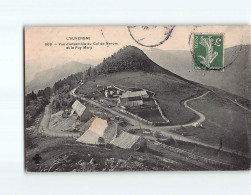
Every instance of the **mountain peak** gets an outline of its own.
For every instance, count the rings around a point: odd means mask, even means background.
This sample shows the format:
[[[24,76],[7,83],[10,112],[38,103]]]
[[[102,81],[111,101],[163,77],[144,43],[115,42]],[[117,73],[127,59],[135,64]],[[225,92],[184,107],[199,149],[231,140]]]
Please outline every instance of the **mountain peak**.
[[[134,46],[127,46],[122,48],[115,53],[109,57],[103,60],[102,64],[101,62],[96,68],[95,66],[95,71],[99,74],[105,73],[109,73],[127,71],[134,71],[139,70],[137,71],[154,72],[169,72],[155,63],[150,59],[147,56],[143,51],[138,48]]]

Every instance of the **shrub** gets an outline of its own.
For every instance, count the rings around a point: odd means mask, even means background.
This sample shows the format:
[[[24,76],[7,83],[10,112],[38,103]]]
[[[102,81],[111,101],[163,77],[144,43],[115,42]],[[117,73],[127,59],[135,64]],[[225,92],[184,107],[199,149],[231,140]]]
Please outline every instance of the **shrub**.
[[[163,141],[164,144],[169,145],[175,145],[176,143],[176,142],[171,135],[169,138]]]

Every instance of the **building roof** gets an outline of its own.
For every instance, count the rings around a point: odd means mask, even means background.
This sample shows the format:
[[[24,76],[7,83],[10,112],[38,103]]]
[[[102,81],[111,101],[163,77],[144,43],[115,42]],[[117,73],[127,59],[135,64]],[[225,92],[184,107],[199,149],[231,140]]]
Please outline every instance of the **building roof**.
[[[121,148],[128,149],[132,148],[134,144],[138,142],[140,138],[140,136],[131,134],[126,132],[122,131],[120,135],[119,136],[114,138],[110,143]]]
[[[88,144],[99,144],[98,140],[100,136],[94,132],[92,131],[87,130],[87,131],[75,141]]]
[[[77,100],[73,103],[72,107],[72,111],[71,114],[73,114],[74,110],[76,112],[78,116],[82,116],[82,115],[84,112],[86,108],[86,107]]]
[[[95,118],[92,122],[88,130],[81,136],[76,140],[78,142],[90,144],[99,144],[98,139],[100,138],[98,137],[103,137],[105,130],[108,126],[107,121],[99,118],[97,117],[95,117]]]
[[[75,141],[88,144],[100,144],[99,142],[99,138],[101,137],[103,138],[105,143],[109,143],[121,148],[130,149],[140,140],[140,136],[131,134],[124,131],[121,128],[117,123],[110,124],[109,127],[106,120],[101,119],[97,117],[95,117],[95,118],[92,122],[88,130],[81,136]]]
[[[116,137],[118,132],[118,124],[116,123],[112,123],[114,124],[109,124],[109,126],[105,129],[105,133],[104,133],[103,137],[106,143],[110,143],[110,141]]]
[[[121,95],[121,98],[127,98],[131,97],[144,96],[148,95],[146,91],[144,90],[140,90],[142,91],[132,91],[134,92],[128,91],[126,92]]]
[[[92,131],[100,136],[103,136],[104,133],[106,128],[107,128],[108,124],[107,121],[97,117],[95,117],[95,118],[88,130]]]
[[[121,104],[124,106],[138,106],[143,105],[143,100],[138,100],[136,101],[121,101]]]

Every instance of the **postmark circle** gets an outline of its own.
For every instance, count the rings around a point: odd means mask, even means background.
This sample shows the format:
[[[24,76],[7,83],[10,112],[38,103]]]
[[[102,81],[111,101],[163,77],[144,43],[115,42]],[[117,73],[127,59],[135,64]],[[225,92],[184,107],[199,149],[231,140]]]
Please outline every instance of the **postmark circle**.
[[[140,45],[146,47],[154,47],[158,46],[162,44],[167,40],[168,40],[171,35],[173,30],[175,26],[128,26],[128,30],[133,40]]]

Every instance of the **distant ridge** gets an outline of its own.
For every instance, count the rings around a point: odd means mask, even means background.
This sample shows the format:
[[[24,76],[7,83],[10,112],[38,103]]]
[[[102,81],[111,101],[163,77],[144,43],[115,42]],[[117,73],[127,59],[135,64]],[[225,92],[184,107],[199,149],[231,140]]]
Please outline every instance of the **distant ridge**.
[[[176,74],[186,79],[206,85],[215,87],[237,95],[241,96],[245,98],[250,99],[251,95],[251,89],[250,91],[251,83],[251,76],[250,45],[238,45],[230,48],[226,48],[224,52],[224,64],[226,65],[232,63],[223,72],[219,71],[194,71],[192,63],[193,60],[190,51],[181,50],[173,51],[166,51],[154,48],[150,50],[143,50],[149,58],[164,68],[169,70]]]
[[[33,80],[26,84],[25,91],[26,94],[31,92],[32,91],[36,92],[41,89],[43,89],[47,87],[52,87],[54,84],[56,82],[67,77],[72,74],[78,73],[79,72],[83,72],[87,69],[93,65],[87,64],[85,64],[74,61],[72,61],[65,64],[59,65],[53,68],[49,69],[36,73],[36,74]]]

